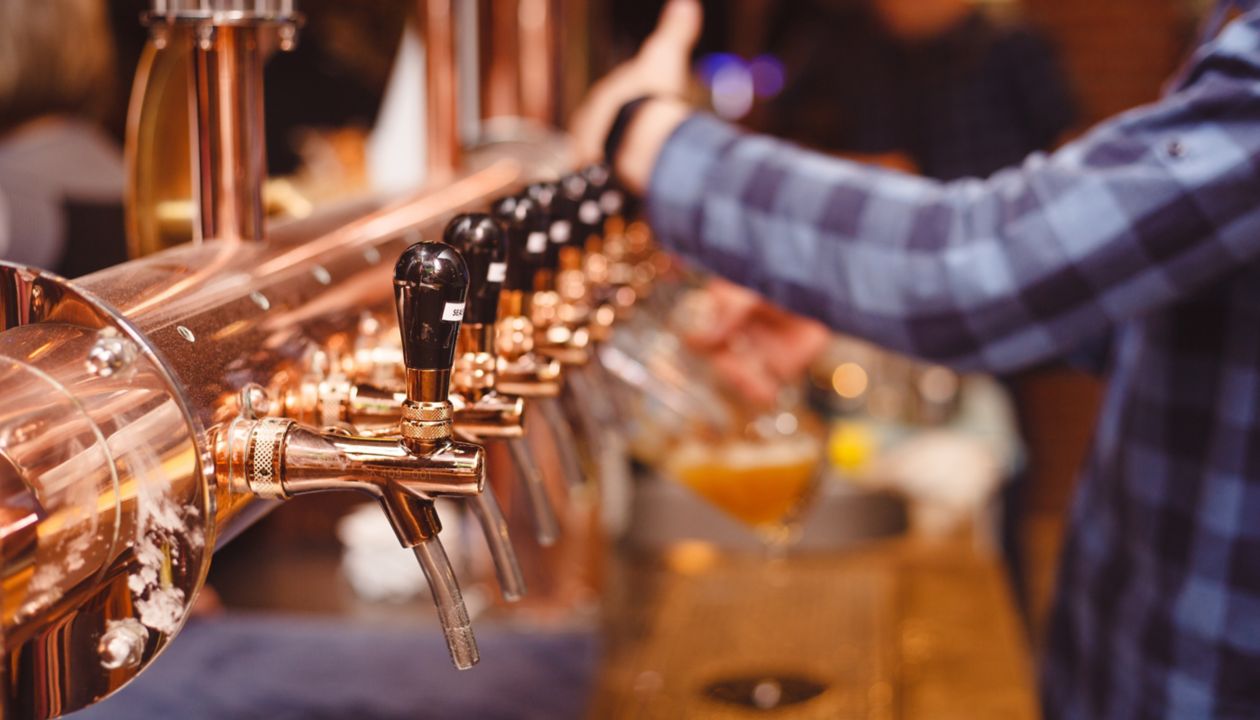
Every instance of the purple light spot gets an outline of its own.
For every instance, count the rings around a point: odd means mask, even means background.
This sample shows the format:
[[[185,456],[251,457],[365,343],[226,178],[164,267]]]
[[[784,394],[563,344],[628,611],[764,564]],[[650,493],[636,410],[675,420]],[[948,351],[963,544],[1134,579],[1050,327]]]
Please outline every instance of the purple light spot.
[[[777,96],[783,89],[785,82],[785,71],[782,61],[771,55],[761,55],[751,61],[749,68],[753,81],[754,91],[758,99],[768,99]]]
[[[743,66],[745,61],[731,53],[724,53],[720,52],[706,54],[698,59],[695,65],[695,69],[705,87],[711,88],[715,78],[725,69],[734,66]]]

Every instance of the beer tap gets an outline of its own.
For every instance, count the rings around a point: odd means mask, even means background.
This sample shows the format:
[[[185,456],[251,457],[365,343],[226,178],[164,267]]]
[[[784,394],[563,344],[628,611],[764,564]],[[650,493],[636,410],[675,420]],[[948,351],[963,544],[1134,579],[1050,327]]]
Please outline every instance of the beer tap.
[[[608,339],[617,316],[615,293],[620,287],[614,273],[622,267],[613,261],[613,254],[621,255],[624,239],[619,228],[614,235],[613,230],[621,225],[619,214],[624,203],[621,191],[613,186],[609,174],[603,165],[590,165],[580,173],[586,188],[578,214],[579,235],[583,236],[582,272],[586,287],[584,300],[588,310],[587,323],[592,341],[598,343]]]
[[[584,279],[575,276],[573,270],[581,271],[581,251],[577,245],[577,216],[581,201],[580,194],[585,192],[584,186],[577,190],[579,196],[575,198],[571,188],[566,188],[565,184],[539,183],[527,187],[525,199],[533,200],[549,241],[542,266],[537,273],[532,301],[532,318],[535,328],[535,345],[540,353],[555,358],[567,366],[583,366],[590,360],[590,336],[584,325],[585,318],[581,304],[573,301],[584,296]]]
[[[542,546],[554,545],[559,535],[559,525],[547,494],[543,477],[529,445],[524,437],[525,405],[523,398],[501,393],[496,389],[497,364],[496,339],[496,322],[499,310],[500,290],[507,275],[506,238],[500,225],[487,214],[469,214],[457,217],[447,227],[444,240],[462,253],[470,273],[470,285],[464,320],[459,332],[452,385],[452,401],[455,408],[454,421],[456,432],[473,441],[500,440],[507,444],[533,514],[537,539]]]
[[[395,301],[403,347],[406,400],[403,404],[400,431],[403,444],[413,453],[445,452],[462,447],[478,447],[452,441],[453,407],[449,399],[451,372],[469,284],[468,270],[459,252],[445,243],[417,243],[403,253],[395,268]],[[469,498],[470,506],[480,523],[493,559],[502,594],[509,601],[517,600],[524,595],[524,581],[508,533],[507,526],[490,485],[485,485],[481,492]]]
[[[577,440],[558,400],[562,387],[560,380],[560,361],[543,356],[538,350],[545,342],[533,320],[539,318],[538,300],[540,296],[555,295],[550,291],[558,249],[549,236],[549,216],[545,210],[551,200],[548,184],[533,185],[525,196],[501,198],[492,208],[493,215],[507,230],[508,263],[504,286],[501,293],[497,343],[498,357],[497,385],[500,390],[526,397],[535,403],[552,431],[563,471],[570,487],[581,484],[584,474],[576,449]]]
[[[517,473],[524,485],[540,545],[551,546],[559,537],[559,524],[546,492],[545,482],[530,446],[524,437],[525,399],[496,390],[495,318],[505,266],[502,229],[487,215],[466,223],[452,221],[446,239],[468,251],[464,256],[470,271],[471,285],[465,319],[459,328],[452,379],[453,434],[471,442],[502,440],[507,446]],[[379,321],[371,314],[360,320],[359,329],[364,335],[355,341],[353,372],[346,374],[327,361],[313,362],[301,379],[285,392],[285,413],[291,418],[323,428],[345,428],[356,435],[368,437],[392,437],[401,433],[400,416],[408,397],[400,377],[403,366],[403,345],[383,346],[378,331]],[[525,386],[536,398],[559,395],[559,363],[541,359],[533,383]],[[324,358],[323,352],[315,352],[311,358]]]
[[[394,285],[406,370],[406,399],[402,402],[398,436],[370,438],[338,431],[322,432],[285,417],[257,417],[247,411],[217,432],[215,444],[216,476],[226,479],[232,491],[267,499],[287,499],[316,492],[357,491],[375,498],[380,502],[402,546],[412,549],[426,576],[454,664],[462,670],[477,664],[479,656],[461,591],[438,535],[442,527],[433,503],[440,497],[467,501],[480,522],[491,551],[503,595],[512,601],[524,595],[524,583],[508,537],[506,524],[490,487],[485,483],[484,450],[475,444],[452,441],[452,406],[448,399],[450,375],[468,279],[463,261],[455,250],[441,243],[421,243],[406,250],[396,266]]]
[[[508,259],[505,277],[501,292],[496,344],[498,358],[498,386],[500,390],[529,398],[558,396],[561,388],[561,365],[559,361],[541,356],[538,351],[546,339],[538,337],[541,326],[534,323],[539,314],[537,298],[551,287],[557,250],[549,240],[547,216],[538,201],[530,197],[508,197],[498,200],[492,207],[492,215],[506,230]]]
[[[558,300],[557,325],[568,331],[571,338],[582,337],[584,362],[574,363],[567,377],[569,406],[586,441],[585,445],[600,479],[603,492],[611,501],[605,509],[621,504],[630,487],[624,439],[615,432],[617,410],[609,400],[602,368],[598,362],[590,362],[594,342],[608,339],[616,313],[613,307],[602,302],[600,294],[607,281],[606,260],[602,255],[605,214],[600,202],[608,181],[597,176],[593,183],[585,172],[567,175],[560,181],[553,205],[553,227],[561,227],[555,288]],[[561,336],[554,325],[549,331],[558,340]],[[613,524],[622,526],[625,517],[620,515]]]
[[[637,301],[643,297],[655,275],[650,244],[650,234],[645,223],[637,218],[639,211],[635,199],[616,184],[605,165],[595,164],[583,169],[582,174],[591,188],[591,196],[596,199],[605,219],[602,230],[602,240],[598,245],[598,252],[588,255],[586,266],[588,281],[593,285],[597,304],[613,308],[613,320],[627,316]],[[605,324],[610,324],[608,316],[597,309],[597,317],[592,332],[602,340],[606,335]]]

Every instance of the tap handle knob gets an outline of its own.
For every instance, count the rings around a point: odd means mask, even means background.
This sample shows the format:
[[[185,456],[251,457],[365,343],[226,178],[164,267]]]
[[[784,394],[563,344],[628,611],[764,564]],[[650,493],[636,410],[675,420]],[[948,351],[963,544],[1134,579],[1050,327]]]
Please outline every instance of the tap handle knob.
[[[579,248],[585,248],[590,238],[602,236],[606,215],[602,203],[604,194],[608,189],[608,177],[594,170],[603,166],[590,166],[579,175],[585,188],[578,206],[576,223],[577,231],[576,243]]]
[[[579,174],[571,174],[566,176],[559,182],[553,205],[552,239],[561,247],[573,247],[581,249],[584,245],[586,238],[581,221],[582,210],[589,186],[586,180]]]
[[[626,205],[626,200],[624,192],[613,179],[607,166],[603,164],[593,164],[581,171],[593,190],[593,195],[598,202],[599,208],[605,218],[622,215]]]
[[[403,348],[404,364],[408,370],[449,370],[453,363],[459,327],[464,315],[469,281],[468,270],[459,252],[445,243],[422,243],[413,245],[403,252],[395,267],[394,290]]]
[[[511,291],[533,291],[537,273],[545,267],[548,244],[545,229],[538,221],[539,210],[531,199],[506,196],[492,205],[492,216],[505,228],[507,255],[507,269],[503,289]]]
[[[587,249],[589,240],[603,235],[603,229],[606,216],[600,203],[600,195],[591,193],[584,198],[579,206],[574,243],[579,249]]]
[[[527,187],[523,197],[532,201],[532,205],[526,206],[533,209],[527,222],[534,232],[542,232],[548,239],[543,265],[545,269],[555,271],[558,267],[559,250],[568,240],[570,235],[568,222],[559,218],[556,205],[559,195],[559,186],[553,182],[539,182]]]
[[[464,259],[469,273],[469,287],[464,322],[483,325],[493,325],[497,317],[500,291],[506,278],[507,269],[506,240],[504,230],[490,215],[477,213],[457,216],[447,227],[444,236],[444,241],[458,250]]]

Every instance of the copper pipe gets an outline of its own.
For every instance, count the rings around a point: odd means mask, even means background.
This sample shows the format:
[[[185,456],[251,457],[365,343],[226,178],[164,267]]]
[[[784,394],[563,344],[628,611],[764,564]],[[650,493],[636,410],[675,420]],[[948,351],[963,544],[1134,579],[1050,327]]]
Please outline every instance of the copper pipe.
[[[461,164],[461,143],[459,133],[458,65],[455,47],[455,0],[421,0],[420,14],[425,46],[426,98],[427,180],[429,184],[449,179]]]
[[[205,24],[197,27],[192,57],[191,76],[194,104],[192,111],[192,143],[197,159],[195,175],[197,210],[196,240],[216,239],[258,241],[264,238],[263,186],[267,173],[264,135],[262,62],[258,27]]]
[[[481,0],[479,10],[481,71],[480,76],[481,119],[509,118],[526,119],[548,127],[558,125],[556,109],[559,83],[558,10],[553,0]]]
[[[481,0],[479,14],[480,35],[479,39],[481,120],[504,117],[520,117],[522,104],[518,47],[520,40],[517,24],[518,0]]]
[[[545,126],[557,125],[556,108],[559,51],[556,33],[556,9],[552,0],[517,0],[518,6],[516,15],[519,31],[517,64],[519,69],[520,116],[537,122]]]
[[[383,312],[391,306],[389,271],[414,230],[438,235],[443,217],[477,206],[520,183],[521,167],[509,161],[387,208],[368,201],[273,227],[268,243],[210,242],[179,247],[69,282],[32,268],[0,264],[0,435],[11,439],[0,452],[0,532],[4,561],[0,569],[0,637],[8,683],[0,689],[0,717],[52,717],[103,699],[143,670],[177,633],[203,580],[214,548],[274,505],[216,475],[215,438],[242,413],[246,396],[259,415],[283,410],[283,388],[306,373],[305,350],[331,347],[355,330],[361,309]],[[290,479],[294,491],[312,478],[297,472]],[[376,476],[394,472],[387,461],[373,466]],[[334,447],[352,450],[353,442],[333,437]],[[115,657],[115,644],[135,650]],[[469,662],[469,653],[460,645],[460,662]]]

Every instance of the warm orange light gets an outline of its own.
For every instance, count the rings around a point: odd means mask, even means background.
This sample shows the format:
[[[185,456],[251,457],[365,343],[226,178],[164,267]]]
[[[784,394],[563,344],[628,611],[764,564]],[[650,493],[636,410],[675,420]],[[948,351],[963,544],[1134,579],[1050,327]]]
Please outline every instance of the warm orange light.
[[[859,365],[855,363],[844,363],[837,367],[833,373],[832,380],[832,386],[836,393],[847,399],[855,399],[860,397],[867,391],[869,384],[869,378],[867,372]]]
[[[719,560],[719,550],[712,544],[707,542],[689,540],[676,543],[665,552],[665,560],[670,569],[682,575],[697,575],[707,571]]]

